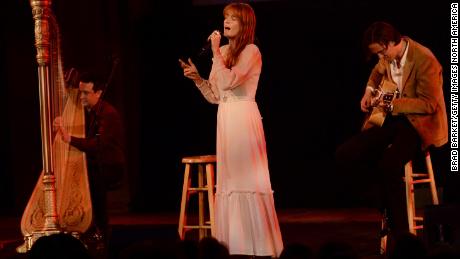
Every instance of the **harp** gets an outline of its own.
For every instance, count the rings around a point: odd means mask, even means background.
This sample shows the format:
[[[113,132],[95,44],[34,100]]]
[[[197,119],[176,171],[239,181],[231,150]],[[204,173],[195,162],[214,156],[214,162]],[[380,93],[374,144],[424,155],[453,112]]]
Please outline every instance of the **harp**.
[[[58,24],[52,12],[50,0],[30,0],[34,20],[35,46],[37,50],[38,75],[39,89],[43,171],[42,171],[22,216],[21,223],[21,229],[25,242],[17,248],[17,252],[24,253],[28,251],[39,237],[56,233],[65,232],[78,236],[89,228],[92,220],[92,211],[85,154],[61,140],[60,135],[53,129],[52,124],[55,117],[61,117],[63,126],[67,128],[69,134],[79,137],[85,137],[85,124],[83,107],[80,103],[79,98],[78,85],[75,89],[77,74],[72,68],[65,76],[61,56],[60,33]]]

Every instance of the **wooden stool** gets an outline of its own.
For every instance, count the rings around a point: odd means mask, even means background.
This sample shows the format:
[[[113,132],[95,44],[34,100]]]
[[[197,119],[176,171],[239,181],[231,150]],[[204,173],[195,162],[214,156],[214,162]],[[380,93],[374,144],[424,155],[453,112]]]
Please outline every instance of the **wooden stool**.
[[[415,203],[414,186],[415,184],[426,183],[430,183],[430,188],[432,200],[432,205],[438,205],[439,203],[437,191],[434,176],[430,154],[427,150],[425,153],[425,161],[427,173],[413,173],[412,160],[405,164],[405,176],[404,180],[406,185],[406,199],[407,209],[409,228],[409,232],[416,235],[418,230],[423,228],[423,224],[417,224],[417,222],[423,222],[423,217],[417,216],[416,211]]]
[[[427,171],[426,173],[414,173],[413,171],[412,160],[406,163],[405,168],[405,175],[403,179],[405,183],[406,195],[406,203],[408,219],[409,232],[417,236],[417,230],[424,228],[422,224],[417,224],[417,222],[423,222],[423,217],[417,216],[416,211],[414,189],[415,184],[428,183],[430,184],[430,188],[432,200],[432,205],[438,205],[439,203],[438,197],[432,165],[431,158],[429,151],[425,151],[425,164]],[[381,239],[381,254],[384,254],[386,250],[387,236],[383,236]],[[384,227],[385,223],[383,218],[382,223],[382,228]]]
[[[182,162],[185,166],[181,205],[178,230],[180,238],[184,239],[186,231],[193,229],[199,229],[199,240],[207,236],[207,230],[210,229],[213,236],[215,231],[214,210],[214,164],[216,161],[216,155],[207,155],[205,156],[201,156],[183,157]],[[198,195],[198,225],[187,225],[187,216],[188,204],[190,195],[197,193]],[[209,210],[209,221],[205,223],[205,211],[204,194],[207,193]],[[198,178],[198,184],[195,188],[191,186],[191,174],[197,174]],[[192,167],[197,167],[198,171],[196,172],[192,172]],[[204,172],[206,172],[206,186],[204,182]]]

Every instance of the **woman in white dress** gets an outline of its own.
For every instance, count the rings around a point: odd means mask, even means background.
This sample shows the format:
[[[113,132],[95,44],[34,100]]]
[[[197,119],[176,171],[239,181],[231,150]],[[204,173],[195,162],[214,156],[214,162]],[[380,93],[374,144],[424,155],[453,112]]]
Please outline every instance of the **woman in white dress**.
[[[211,43],[213,65],[208,80],[203,79],[190,59],[186,62],[179,60],[186,77],[192,79],[205,98],[211,103],[219,104],[217,118],[217,181],[215,201],[216,238],[228,247],[230,254],[239,255],[267,256],[278,257],[283,249],[283,243],[274,204],[273,193],[270,182],[263,125],[255,97],[262,65],[261,55],[257,46],[253,44],[255,31],[256,19],[253,9],[247,4],[241,3],[233,3],[226,6],[223,11],[224,17],[224,29],[223,34],[229,41],[228,45],[220,46],[221,35],[219,31],[215,31],[207,38]]]

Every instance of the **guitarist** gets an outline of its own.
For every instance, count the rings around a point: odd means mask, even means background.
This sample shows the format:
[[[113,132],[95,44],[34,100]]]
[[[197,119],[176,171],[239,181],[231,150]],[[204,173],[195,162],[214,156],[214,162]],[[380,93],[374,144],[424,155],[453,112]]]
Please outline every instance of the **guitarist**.
[[[404,174],[404,165],[419,152],[431,146],[440,146],[446,143],[448,139],[448,131],[446,110],[442,87],[443,82],[441,65],[429,49],[408,37],[403,36],[390,24],[383,22],[375,22],[364,32],[363,45],[367,50],[368,56],[377,55],[379,60],[371,72],[364,94],[361,100],[361,111],[370,112],[373,99],[373,93],[383,80],[391,82],[398,88],[399,96],[390,103],[381,102],[381,107],[387,114],[382,126],[375,126],[364,130],[337,148],[336,153],[336,162],[340,169],[357,171],[356,165],[368,170],[377,175],[365,176],[369,179],[378,177],[382,198],[383,206],[387,211],[390,234],[389,252],[391,252],[392,241],[400,235],[408,232],[408,222],[405,201],[405,193],[402,178]]]

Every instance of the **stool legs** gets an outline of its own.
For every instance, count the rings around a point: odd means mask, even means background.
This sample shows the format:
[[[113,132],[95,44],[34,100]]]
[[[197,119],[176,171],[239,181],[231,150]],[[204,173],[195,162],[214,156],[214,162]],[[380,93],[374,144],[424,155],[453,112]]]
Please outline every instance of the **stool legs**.
[[[183,239],[185,233],[184,226],[186,222],[185,214],[187,210],[189,197],[188,189],[189,189],[191,185],[190,170],[190,164],[186,164],[185,168],[183,186],[182,192],[181,205],[179,221],[179,225],[178,230],[180,238]]]
[[[425,160],[427,172],[426,174],[413,173],[412,161],[409,161],[405,166],[406,197],[407,209],[409,228],[409,232],[415,235],[417,234],[417,230],[423,228],[423,225],[417,225],[417,222],[423,221],[423,217],[417,217],[416,214],[415,202],[414,189],[414,185],[420,183],[430,183],[430,190],[432,198],[432,203],[435,205],[439,204],[437,192],[432,165],[430,154],[429,152],[425,152]]]
[[[207,182],[208,196],[209,212],[210,216],[211,234],[213,236],[215,236],[215,220],[214,215],[215,217],[214,210],[214,184],[215,186],[214,179],[214,168],[213,164],[207,164],[206,167]]]
[[[414,173],[412,161],[407,162],[404,169],[405,173],[404,179],[405,183],[406,195],[406,202],[408,221],[409,228],[409,232],[415,235],[417,234],[417,230],[423,228],[423,225],[417,225],[417,222],[423,221],[423,217],[417,217],[416,214],[415,200],[414,187],[415,184],[424,183],[430,183],[430,190],[432,198],[432,203],[438,206],[439,202],[431,159],[430,153],[427,150],[425,153],[425,162],[427,173]],[[380,251],[383,255],[386,251],[387,236],[383,236],[381,238]],[[382,229],[384,224],[382,219]]]
[[[201,239],[206,236],[206,229],[204,229],[205,224],[204,215],[204,193],[201,191],[198,192],[199,212],[199,239]],[[199,165],[198,166],[198,188],[203,188],[204,186],[203,170],[203,166],[201,164]]]
[[[412,165],[412,161],[409,161],[405,166],[405,180],[406,200],[406,204],[408,220],[409,232],[413,234],[416,234],[415,229],[415,221],[414,223],[415,211],[414,190],[412,171],[413,170]]]
[[[384,210],[383,215],[381,222],[380,242],[380,254],[382,254],[382,255],[386,253],[387,244],[388,236],[388,221],[387,214],[386,210]]]
[[[435,181],[434,172],[432,166],[431,158],[430,153],[427,152],[426,157],[425,157],[429,179],[431,179],[430,184],[430,188],[432,197],[432,201],[434,205],[438,205],[439,203],[439,202],[436,185]]]
[[[208,229],[211,229],[211,235],[215,235],[214,204],[214,165],[211,163],[196,163],[197,169],[196,175],[197,175],[197,187],[192,187],[191,175],[193,174],[192,169],[192,164],[186,162],[185,168],[180,213],[178,230],[180,238],[184,240],[187,230],[194,229],[198,229],[199,239],[205,238],[208,234]],[[198,196],[198,225],[187,225],[187,214],[190,195],[197,192]],[[210,221],[206,222],[205,218],[206,216],[205,192],[208,197],[209,215]]]

